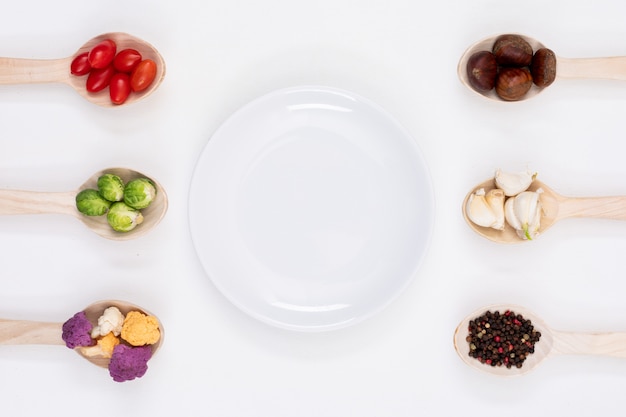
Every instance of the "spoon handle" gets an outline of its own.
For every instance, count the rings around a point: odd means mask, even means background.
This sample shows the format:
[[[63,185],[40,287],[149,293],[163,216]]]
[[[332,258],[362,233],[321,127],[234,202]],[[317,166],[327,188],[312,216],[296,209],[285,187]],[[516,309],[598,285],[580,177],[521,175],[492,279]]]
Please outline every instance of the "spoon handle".
[[[559,332],[554,332],[554,343],[553,348],[555,353],[566,354],[579,354],[609,356],[626,358],[626,333],[581,333]]]
[[[621,220],[626,220],[626,196],[616,196],[612,197],[568,197],[563,199],[560,203],[558,216],[561,218],[574,217],[584,217],[610,219]]]
[[[77,210],[75,206],[75,192],[42,192],[18,190],[0,190],[0,215],[25,214],[42,214],[46,213],[75,214]]]
[[[567,78],[572,79],[576,78],[601,79],[626,80],[626,57],[616,56],[617,57],[594,58],[557,58],[557,76],[561,78]]]
[[[70,76],[70,68],[71,60],[70,58],[51,60],[41,60],[14,58],[0,58],[0,85],[39,83],[66,82]]]
[[[28,321],[12,320],[0,319],[0,345],[42,344],[49,345],[61,345],[65,344],[62,338],[62,323],[55,323]]]

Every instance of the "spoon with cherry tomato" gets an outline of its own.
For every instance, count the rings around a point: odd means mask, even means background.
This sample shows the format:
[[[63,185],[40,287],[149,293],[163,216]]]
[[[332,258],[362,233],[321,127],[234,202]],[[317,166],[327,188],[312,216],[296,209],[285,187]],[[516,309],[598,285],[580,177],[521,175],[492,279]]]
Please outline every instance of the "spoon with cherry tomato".
[[[90,102],[105,107],[112,107],[123,103],[128,104],[136,102],[152,93],[160,84],[165,74],[165,64],[163,58],[155,48],[145,41],[125,33],[115,32],[97,36],[88,41],[71,56],[65,58],[48,60],[13,58],[0,58],[0,85],[39,83],[64,83],[69,85]]]

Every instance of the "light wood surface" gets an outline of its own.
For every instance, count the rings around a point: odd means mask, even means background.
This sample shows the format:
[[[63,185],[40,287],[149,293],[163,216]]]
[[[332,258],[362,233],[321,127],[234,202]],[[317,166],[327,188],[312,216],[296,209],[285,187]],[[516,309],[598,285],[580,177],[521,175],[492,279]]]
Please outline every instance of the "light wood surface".
[[[0,319],[0,345],[66,345],[62,338],[62,323],[29,321],[25,320],[20,320]],[[124,315],[131,311],[139,311],[147,315],[155,315],[142,308],[126,301],[114,300],[104,300],[93,303],[84,309],[88,320],[97,324],[97,320],[106,308],[113,306],[117,307]],[[80,355],[95,365],[107,368],[110,361],[110,358],[96,357],[89,357],[82,354],[80,348],[73,349]],[[161,336],[158,342],[151,346],[154,355],[162,344],[164,336],[163,327],[159,320],[159,327]],[[67,318],[69,319],[73,313]]]
[[[535,191],[541,188],[543,191],[540,195],[543,213],[542,214],[539,235],[536,239],[540,239],[542,234],[559,221],[568,218],[591,218],[621,220],[626,220],[626,196],[592,197],[566,197],[559,194],[539,180],[534,180],[528,190]],[[469,219],[466,210],[468,198],[477,190],[484,187],[485,193],[496,187],[494,179],[490,179],[476,186],[468,193],[463,202],[462,211],[467,224],[477,233],[486,238],[495,242],[504,244],[527,242],[519,237],[514,229],[506,221],[504,230],[498,230],[491,228],[478,226]]]
[[[113,240],[128,240],[143,236],[157,226],[167,212],[168,204],[167,194],[161,185],[154,179],[139,172],[125,168],[108,168],[95,173],[76,190],[67,192],[47,192],[20,190],[0,189],[0,215],[49,214],[61,214],[72,215],[81,221],[94,232],[105,238]],[[75,198],[78,192],[84,189],[97,189],[97,180],[103,173],[110,173],[120,176],[125,183],[133,179],[144,177],[153,181],[157,189],[156,197],[152,204],[141,211],[145,220],[134,229],[128,232],[118,232],[112,229],[108,223],[105,215],[101,216],[86,216],[79,212],[75,203]]]
[[[553,330],[538,316],[528,309],[521,306],[508,304],[494,304],[479,309],[470,314],[460,322],[454,333],[454,346],[461,359],[468,365],[481,371],[500,376],[514,376],[526,374],[537,367],[542,361],[548,357],[565,354],[605,356],[626,358],[626,332],[588,333],[565,332]],[[510,368],[486,365],[469,356],[469,345],[466,339],[469,334],[468,326],[470,321],[488,311],[498,311],[502,313],[507,310],[520,314],[531,321],[535,329],[541,332],[541,338],[535,345],[535,352],[529,356],[520,368]]]
[[[535,39],[525,35],[518,34],[527,41],[533,48],[533,52],[539,48],[546,47],[552,50],[557,54],[556,79],[601,79],[626,80],[626,57],[622,56],[590,58],[567,58],[559,57],[557,51],[552,47],[548,45],[547,46]],[[479,41],[473,44],[464,52],[459,61],[457,69],[458,76],[461,82],[470,90],[485,97],[499,101],[504,101],[497,96],[494,89],[487,92],[476,91],[469,83],[466,66],[470,56],[479,51],[491,51],[496,38],[501,35],[494,35]],[[523,101],[533,97],[551,87],[540,88],[533,84],[529,92],[519,101]],[[516,101],[512,101],[508,103],[513,103]]]
[[[153,59],[157,65],[157,72],[154,82],[145,90],[138,93],[131,93],[123,105],[127,105],[138,101],[146,97],[156,90],[163,80],[166,71],[165,62],[159,52],[151,45],[145,41],[128,34],[120,32],[113,32],[97,36],[88,41],[71,56],[64,58],[47,60],[0,57],[0,85],[42,83],[63,83],[71,86],[83,97],[93,103],[105,107],[120,107],[111,102],[108,88],[96,93],[88,93],[85,86],[87,76],[75,76],[70,73],[70,65],[73,59],[80,54],[88,51],[95,45],[105,39],[113,39],[117,45],[117,51],[128,48],[136,49],[144,59]]]

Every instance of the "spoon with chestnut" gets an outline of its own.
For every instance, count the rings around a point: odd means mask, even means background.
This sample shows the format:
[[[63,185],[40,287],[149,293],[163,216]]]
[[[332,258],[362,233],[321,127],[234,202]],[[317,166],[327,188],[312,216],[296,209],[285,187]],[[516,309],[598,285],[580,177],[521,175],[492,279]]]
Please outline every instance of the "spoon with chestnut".
[[[127,50],[132,50],[133,54],[149,64],[152,81],[139,91],[132,92],[123,100],[124,104],[134,103],[146,97],[156,90],[165,75],[165,63],[162,57],[155,47],[143,40],[128,34],[120,32],[100,34],[86,42],[71,56],[58,59],[33,59],[0,57],[0,85],[55,83],[63,83],[69,85],[84,98],[90,102],[103,107],[113,107],[121,103],[115,103],[108,88],[103,88],[96,91],[88,91],[87,82],[87,72],[79,76],[72,74],[72,66],[75,60],[82,55],[86,56],[94,47],[104,41],[111,42],[115,45],[115,52],[121,52]],[[112,64],[97,70],[92,70],[100,83],[108,78],[107,87],[114,74]],[[128,80],[120,89],[125,90],[128,85]],[[127,76],[132,77],[129,66]],[[142,64],[144,68],[148,66]]]
[[[536,39],[520,34],[503,34],[486,38],[471,45],[463,54],[459,62],[457,70],[460,81],[473,91],[491,99],[510,102],[524,100],[533,97],[541,92],[558,78],[565,79],[609,79],[626,81],[626,57],[580,58],[564,58],[556,56],[554,52]]]
[[[480,371],[499,376],[515,376],[525,374],[533,370],[547,358],[563,354],[590,355],[626,358],[626,332],[578,333],[553,330],[538,316],[526,308],[517,305],[497,304],[482,308],[470,314],[460,322],[455,331],[453,340],[455,348],[459,356],[467,365]],[[502,330],[508,326],[508,333]]]

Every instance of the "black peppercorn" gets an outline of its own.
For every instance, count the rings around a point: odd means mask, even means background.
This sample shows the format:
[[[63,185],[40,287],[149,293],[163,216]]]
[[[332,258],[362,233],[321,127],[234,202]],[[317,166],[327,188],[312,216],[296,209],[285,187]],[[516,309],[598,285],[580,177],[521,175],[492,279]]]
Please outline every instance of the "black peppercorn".
[[[524,362],[530,354],[534,353],[534,346],[540,339],[541,333],[535,330],[531,321],[526,319],[520,314],[508,310],[503,313],[487,311],[482,315],[470,321],[468,326],[469,334],[466,340],[469,345],[469,355],[482,363],[492,366],[501,366],[521,368]]]

